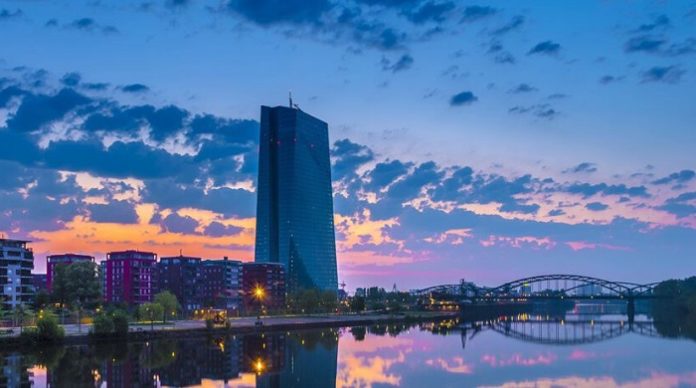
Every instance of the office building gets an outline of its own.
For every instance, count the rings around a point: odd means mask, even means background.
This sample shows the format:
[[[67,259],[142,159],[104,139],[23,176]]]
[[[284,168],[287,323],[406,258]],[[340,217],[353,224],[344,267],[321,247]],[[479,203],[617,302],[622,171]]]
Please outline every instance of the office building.
[[[290,292],[301,289],[337,290],[337,274],[328,129],[326,123],[296,108],[292,107],[261,107],[260,149],[259,160],[255,263],[279,263],[284,265],[287,272],[287,285]]]
[[[285,281],[286,277],[283,264],[273,263],[244,263],[242,266],[242,290],[244,305],[247,312],[259,310],[262,308],[266,310],[283,308],[285,304],[285,300],[286,286]]]
[[[96,260],[92,256],[68,253],[68,254],[51,255],[47,256],[47,262],[46,269],[47,267],[46,280],[46,286],[48,290],[51,290],[53,281],[55,278],[55,272],[57,267],[63,265],[69,265],[74,263],[85,262],[93,262]]]
[[[153,297],[153,286],[156,278],[155,267],[157,255],[153,253],[128,250],[129,251],[114,252],[108,253],[106,261],[104,274],[105,292],[105,301],[115,303],[139,304],[151,302]]]
[[[27,247],[28,241],[0,238],[0,302],[5,308],[10,309],[22,304],[26,304],[30,302],[34,293],[33,286],[33,280],[31,272],[34,267],[34,258],[33,251]]]

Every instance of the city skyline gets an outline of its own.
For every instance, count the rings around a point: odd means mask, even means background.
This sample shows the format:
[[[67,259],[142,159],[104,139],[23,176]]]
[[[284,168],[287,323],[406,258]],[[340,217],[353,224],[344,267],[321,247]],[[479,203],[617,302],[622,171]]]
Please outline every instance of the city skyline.
[[[87,5],[0,0],[0,33],[9,37],[0,58],[0,231],[8,239],[32,240],[37,272],[45,272],[45,255],[71,252],[87,254],[102,260],[107,252],[134,248],[159,254],[254,260],[259,133],[258,106],[282,104],[291,89],[300,108],[329,122],[339,283],[344,281],[350,289],[374,285],[407,289],[466,280],[488,285],[542,273],[572,273],[643,283],[692,275],[696,236],[696,140],[694,108],[695,4],[586,2],[572,7],[549,1],[530,4],[441,1],[289,1],[276,13],[248,1],[97,2]]]

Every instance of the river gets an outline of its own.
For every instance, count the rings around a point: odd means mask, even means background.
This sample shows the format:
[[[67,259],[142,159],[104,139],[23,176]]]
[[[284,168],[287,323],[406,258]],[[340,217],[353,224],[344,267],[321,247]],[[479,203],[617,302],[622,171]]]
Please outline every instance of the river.
[[[522,314],[477,321],[452,320],[412,325],[390,325],[267,333],[239,336],[162,340],[138,343],[118,343],[57,347],[25,352],[0,350],[0,386],[70,387],[89,386],[112,387],[165,386],[240,387],[464,387],[487,386],[523,387],[581,386],[696,387],[696,340],[685,337],[676,324],[654,324],[647,316],[637,315],[632,323],[624,315],[590,314],[576,311],[560,316]]]

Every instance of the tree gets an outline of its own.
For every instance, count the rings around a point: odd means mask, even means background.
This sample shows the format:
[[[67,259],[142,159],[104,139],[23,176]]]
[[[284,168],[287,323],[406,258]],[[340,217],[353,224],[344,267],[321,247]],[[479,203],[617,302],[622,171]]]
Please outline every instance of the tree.
[[[59,303],[62,309],[67,306],[76,309],[78,313],[78,320],[80,320],[83,307],[93,307],[100,299],[100,285],[98,277],[96,264],[92,262],[79,262],[66,265],[59,265],[54,268],[55,274],[52,284],[52,296],[55,301]]]
[[[129,326],[129,318],[127,313],[124,310],[118,309],[112,313],[112,318],[114,329],[114,333],[119,336],[125,336],[128,334]]]
[[[151,329],[154,329],[154,322],[156,318],[161,317],[163,313],[163,309],[161,305],[157,303],[146,303],[138,306],[138,314],[141,320],[150,321]]]
[[[110,335],[114,330],[114,326],[112,318],[106,313],[100,312],[94,316],[93,325],[93,334],[98,336],[103,335]]]
[[[34,307],[37,311],[38,310],[45,308],[50,304],[50,294],[45,290],[39,290],[36,294],[34,300]]]
[[[350,300],[350,305],[351,311],[356,312],[361,312],[365,310],[365,298],[361,296],[355,296]]]
[[[338,302],[336,293],[332,291],[323,291],[312,289],[303,289],[288,296],[288,301],[291,311],[298,313],[322,313],[335,311]]]
[[[12,311],[13,323],[14,326],[20,326],[20,334],[23,330],[24,324],[26,318],[32,316],[32,311],[26,307],[22,304],[18,304]]]
[[[163,313],[163,323],[166,323],[167,318],[170,314],[173,315],[177,312],[179,308],[179,304],[177,299],[175,295],[168,291],[164,291],[155,295],[154,302],[162,307]]]
[[[68,298],[71,303],[90,307],[99,301],[101,296],[100,285],[97,272],[97,265],[93,262],[79,262],[68,265],[66,269],[66,274],[68,282]]]
[[[63,308],[68,301],[69,295],[69,284],[67,274],[67,265],[58,265],[54,267],[54,275],[52,280],[51,289],[51,295],[54,301],[60,304],[60,307]]]
[[[39,314],[37,322],[37,331],[38,339],[46,342],[61,340],[64,336],[64,329],[59,326],[57,318],[51,311],[44,311]]]

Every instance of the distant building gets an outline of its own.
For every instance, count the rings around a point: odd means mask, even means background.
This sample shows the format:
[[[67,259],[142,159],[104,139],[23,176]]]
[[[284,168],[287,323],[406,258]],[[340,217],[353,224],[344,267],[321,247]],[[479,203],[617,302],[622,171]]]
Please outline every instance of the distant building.
[[[7,308],[13,308],[21,304],[26,304],[30,302],[34,293],[33,291],[32,276],[31,272],[34,267],[34,258],[33,251],[27,247],[29,241],[5,239],[3,237],[0,241],[0,303]]]
[[[200,289],[204,287],[206,282],[201,273],[201,259],[196,257],[177,256],[175,257],[163,257],[157,264],[157,292],[166,290],[175,295],[184,312],[189,312],[198,309],[202,307],[201,293]]]
[[[58,266],[65,265],[69,265],[74,263],[83,262],[93,262],[96,260],[92,256],[69,253],[66,254],[52,255],[47,256],[47,261],[46,286],[48,290],[51,290],[52,288],[53,279],[55,279],[55,271]]]
[[[244,263],[242,266],[242,290],[244,305],[247,311],[254,311],[262,306],[267,309],[272,309],[283,308],[285,304],[285,295],[286,291],[285,278],[285,271],[283,265],[274,263]],[[260,291],[260,295],[256,294]]]
[[[38,293],[40,291],[48,291],[47,286],[47,274],[32,274],[32,287],[33,285],[34,292]]]
[[[279,263],[285,266],[287,273],[287,285],[290,292],[300,289],[317,289],[334,291],[338,290],[329,145],[328,124],[294,107],[273,107],[261,106],[260,143],[255,258],[255,263]]]
[[[128,250],[129,251],[114,252],[108,253],[105,266],[105,301],[115,303],[139,304],[151,302],[153,297],[153,287],[155,272],[155,267],[157,255],[153,253]]]
[[[204,307],[211,307],[219,309],[224,309],[231,313],[238,311],[240,307],[241,303],[242,271],[242,262],[228,259],[226,256],[223,260],[204,260],[202,269],[203,273],[204,285],[203,299],[205,304]]]

